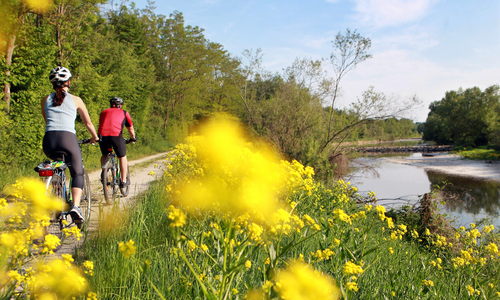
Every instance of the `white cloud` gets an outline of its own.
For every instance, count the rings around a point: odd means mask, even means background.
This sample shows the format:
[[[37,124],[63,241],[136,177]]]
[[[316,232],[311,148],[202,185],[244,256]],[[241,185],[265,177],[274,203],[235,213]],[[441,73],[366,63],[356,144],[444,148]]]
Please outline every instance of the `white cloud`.
[[[309,38],[309,37],[302,39],[300,43],[304,46],[308,48],[316,49],[318,50],[327,49],[331,48],[331,43],[334,39],[335,41],[335,36],[327,36],[329,37],[315,38]]]
[[[417,56],[412,52],[404,50],[389,50],[382,52],[374,53],[373,58],[361,64],[347,75],[341,84],[345,95],[339,102],[339,106],[347,106],[358,97],[370,86],[374,86],[377,91],[382,92],[388,95],[394,94],[405,98],[415,95],[423,102],[423,106],[410,115],[415,121],[425,121],[428,113],[428,107],[431,102],[442,99],[447,91],[456,90],[461,87],[466,88],[477,86],[483,90],[491,85],[499,83],[500,73],[500,68],[493,66],[489,68],[475,71],[467,68],[447,68],[439,64]]]
[[[353,0],[355,3],[355,12],[354,19],[366,25],[378,28],[388,26],[394,26],[416,21],[426,15],[434,2],[438,0]]]
[[[433,47],[439,44],[439,42],[433,33],[432,29],[428,29],[421,26],[413,26],[406,29],[401,29],[401,33],[397,34],[383,36],[379,38],[372,39],[372,45],[377,45],[377,48],[392,49],[398,49],[402,48],[407,49],[411,49],[414,51],[423,51]]]

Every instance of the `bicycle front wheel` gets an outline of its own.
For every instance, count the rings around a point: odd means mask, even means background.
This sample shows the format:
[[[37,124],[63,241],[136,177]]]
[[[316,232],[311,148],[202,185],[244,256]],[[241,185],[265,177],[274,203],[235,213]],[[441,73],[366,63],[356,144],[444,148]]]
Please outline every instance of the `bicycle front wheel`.
[[[88,173],[84,168],[84,182],[83,191],[80,203],[80,207],[82,214],[84,218],[84,224],[85,224],[89,221],[91,213],[91,190],[89,177]]]
[[[130,186],[130,174],[128,166],[127,167],[127,171],[126,180],[129,184],[127,186],[121,187],[120,188],[121,194],[124,196],[122,197],[127,197],[129,193]]]
[[[106,201],[108,204],[112,204],[114,202],[114,198],[116,193],[117,187],[115,183],[115,176],[112,165],[108,164],[107,165],[107,166],[102,169],[102,174],[101,172],[102,180],[104,197]]]

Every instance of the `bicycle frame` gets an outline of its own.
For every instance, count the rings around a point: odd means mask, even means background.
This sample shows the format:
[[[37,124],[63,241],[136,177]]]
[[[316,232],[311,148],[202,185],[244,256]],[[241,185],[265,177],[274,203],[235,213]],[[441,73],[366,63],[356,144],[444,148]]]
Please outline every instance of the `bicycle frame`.
[[[128,185],[124,186],[121,185],[121,172],[126,172],[126,181],[130,182],[130,176],[128,166],[126,171],[121,170],[121,164],[116,160],[117,155],[112,148],[108,148],[108,154],[104,162],[101,166],[102,171],[101,176],[103,187],[104,198],[108,204],[113,204],[117,195],[118,188],[120,190],[123,197],[127,197],[129,191],[129,187],[130,183]],[[125,140],[126,145],[131,142],[131,140]]]

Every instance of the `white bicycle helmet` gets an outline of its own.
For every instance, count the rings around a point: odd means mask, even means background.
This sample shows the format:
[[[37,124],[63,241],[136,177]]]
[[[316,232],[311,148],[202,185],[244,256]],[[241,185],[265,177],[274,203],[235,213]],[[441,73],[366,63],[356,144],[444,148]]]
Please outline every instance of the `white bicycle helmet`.
[[[58,66],[51,71],[49,77],[50,82],[55,83],[65,82],[69,80],[72,76],[69,70],[66,68]]]

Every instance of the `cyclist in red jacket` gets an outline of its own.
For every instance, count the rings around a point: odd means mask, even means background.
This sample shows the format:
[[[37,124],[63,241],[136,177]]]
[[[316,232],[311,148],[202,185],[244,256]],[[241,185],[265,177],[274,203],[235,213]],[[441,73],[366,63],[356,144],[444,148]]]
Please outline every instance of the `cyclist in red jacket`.
[[[119,160],[121,170],[127,170],[128,163],[126,156],[126,146],[125,141],[122,135],[123,127],[124,125],[126,127],[129,133],[131,141],[136,141],[135,133],[130,115],[131,114],[121,109],[124,103],[122,99],[118,97],[115,97],[110,100],[110,105],[111,107],[101,112],[99,122],[98,134],[101,138],[99,143],[102,155],[101,160],[101,165],[103,164],[109,152],[108,149],[113,148]],[[131,183],[126,181],[127,172],[121,172],[120,188],[121,187],[129,185]]]

